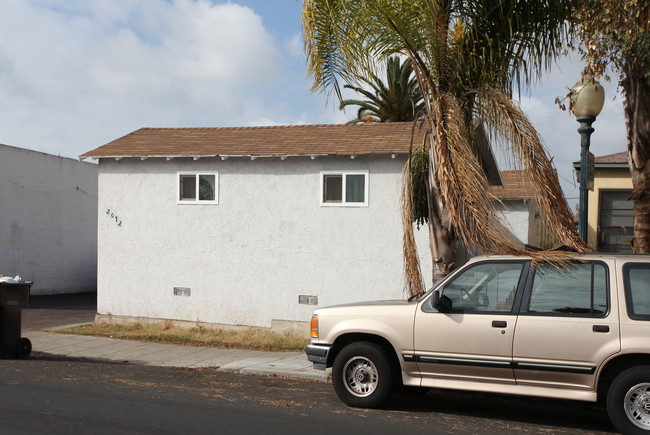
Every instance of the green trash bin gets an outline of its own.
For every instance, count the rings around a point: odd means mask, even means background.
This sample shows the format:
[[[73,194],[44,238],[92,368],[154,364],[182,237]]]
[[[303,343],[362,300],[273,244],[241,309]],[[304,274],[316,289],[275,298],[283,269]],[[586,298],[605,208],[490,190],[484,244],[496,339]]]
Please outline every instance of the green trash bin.
[[[32,283],[28,281],[23,283],[14,283],[0,282],[0,358],[26,358],[31,352],[31,343],[29,339],[25,338],[21,338],[21,309],[29,305],[30,290]]]

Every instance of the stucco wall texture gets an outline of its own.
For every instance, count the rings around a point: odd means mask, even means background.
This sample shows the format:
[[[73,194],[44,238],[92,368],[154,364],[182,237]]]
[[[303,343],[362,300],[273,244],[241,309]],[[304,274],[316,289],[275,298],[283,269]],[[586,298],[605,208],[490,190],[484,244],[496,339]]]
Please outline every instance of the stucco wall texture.
[[[0,145],[0,274],[10,276],[20,275],[23,280],[34,281],[31,290],[32,295],[87,292],[96,290],[97,244],[97,179],[98,165],[4,145]]]
[[[248,158],[180,158],[120,159],[101,159],[99,167],[98,264],[98,313],[104,315],[170,319],[232,325],[270,327],[273,320],[307,322],[315,305],[299,304],[299,295],[317,296],[319,306],[375,299],[403,299],[402,236],[399,200],[401,171],[406,157],[379,156],[333,157]],[[324,207],[320,205],[320,171],[368,170],[368,207]],[[178,171],[218,172],[218,204],[178,204]],[[431,284],[431,263],[426,229],[416,233],[426,284]],[[174,287],[190,288],[190,296],[174,296]]]

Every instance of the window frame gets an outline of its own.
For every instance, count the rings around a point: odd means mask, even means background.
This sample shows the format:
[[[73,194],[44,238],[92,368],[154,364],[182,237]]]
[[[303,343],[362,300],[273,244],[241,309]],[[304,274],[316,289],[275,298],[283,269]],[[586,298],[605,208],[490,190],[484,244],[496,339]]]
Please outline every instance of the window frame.
[[[614,193],[620,193],[631,194],[633,189],[599,189],[598,196],[598,218],[596,231],[597,245],[598,251],[604,252],[608,252],[631,253],[631,250],[618,250],[619,245],[605,245],[601,240],[605,232],[610,229],[617,230],[621,229],[624,231],[633,231],[633,225],[614,225],[604,226],[602,221],[603,219],[603,211],[632,211],[633,216],[633,201],[630,202],[632,208],[625,208],[603,209],[603,196]],[[616,246],[615,250],[611,250],[611,246]],[[605,249],[606,247],[610,247],[610,249]]]
[[[321,207],[368,207],[369,177],[369,170],[329,170],[327,171],[320,171],[319,190],[319,202]],[[347,176],[350,175],[364,175],[364,202],[350,202],[346,201],[346,196]],[[324,193],[325,186],[324,179],[326,175],[341,175],[342,179],[341,196],[341,202],[328,202],[324,201]]]
[[[555,317],[588,318],[599,319],[608,317],[612,309],[611,294],[611,273],[609,265],[606,262],[598,260],[586,260],[571,262],[578,265],[582,264],[597,265],[603,266],[605,271],[605,292],[607,308],[603,314],[580,313],[539,312],[530,312],[530,303],[532,290],[537,269],[531,266],[525,288],[524,296],[521,304],[520,315],[530,316]],[[591,297],[593,300],[593,285]],[[546,265],[551,263],[544,262],[542,264]]]
[[[633,320],[646,321],[650,321],[650,314],[637,314],[634,312],[633,301],[630,283],[630,269],[634,268],[641,269],[650,269],[650,264],[642,262],[630,262],[623,265],[623,277],[625,297],[625,302],[627,314],[629,318]]]
[[[219,175],[218,171],[177,171],[176,180],[176,192],[177,204],[181,205],[190,204],[197,205],[195,204],[217,205],[219,197]],[[199,200],[199,190],[200,186],[199,184],[200,176],[207,176],[215,176],[214,196],[214,200]],[[181,176],[195,176],[195,186],[196,198],[193,200],[187,200],[181,199]]]

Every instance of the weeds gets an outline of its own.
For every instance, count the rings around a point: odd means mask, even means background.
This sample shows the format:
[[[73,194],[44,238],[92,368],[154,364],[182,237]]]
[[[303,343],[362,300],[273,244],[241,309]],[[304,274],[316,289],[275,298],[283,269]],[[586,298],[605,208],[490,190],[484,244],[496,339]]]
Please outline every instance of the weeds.
[[[96,336],[161,343],[224,348],[230,348],[271,351],[303,351],[310,339],[288,334],[280,334],[257,329],[235,330],[211,329],[198,326],[187,328],[176,326],[170,320],[161,324],[153,325],[144,325],[137,323],[126,325],[99,323],[54,331],[59,333]]]

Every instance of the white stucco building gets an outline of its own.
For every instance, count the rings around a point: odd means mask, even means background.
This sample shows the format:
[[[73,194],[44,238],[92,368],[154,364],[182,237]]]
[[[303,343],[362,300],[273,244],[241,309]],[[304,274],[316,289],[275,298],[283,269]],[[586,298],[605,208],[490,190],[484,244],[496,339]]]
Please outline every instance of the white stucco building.
[[[409,123],[386,123],[382,124],[231,128],[141,129],[81,156],[99,160],[98,283],[98,316],[115,320],[170,319],[224,325],[247,325],[281,330],[299,325],[304,328],[314,307],[365,300],[403,298],[402,243],[400,200],[401,173],[407,159],[413,125]],[[431,265],[426,228],[416,233],[425,281],[431,283]],[[415,144],[422,142],[422,135],[416,133]]]
[[[97,249],[97,181],[98,165],[0,144],[0,275],[14,276],[19,274],[23,280],[33,281],[31,295],[89,292],[96,290]]]

